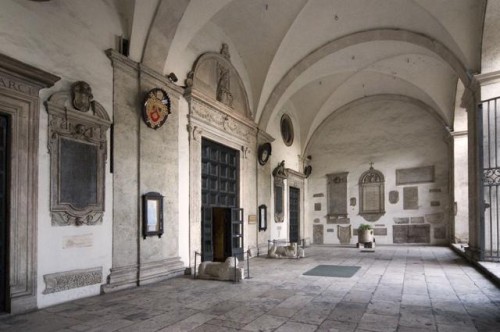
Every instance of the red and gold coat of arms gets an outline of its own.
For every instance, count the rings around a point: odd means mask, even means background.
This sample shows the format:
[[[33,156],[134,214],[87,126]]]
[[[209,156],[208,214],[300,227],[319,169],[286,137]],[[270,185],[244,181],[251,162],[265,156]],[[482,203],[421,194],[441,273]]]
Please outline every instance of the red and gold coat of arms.
[[[161,127],[165,122],[169,114],[171,113],[170,108],[170,100],[167,93],[163,89],[159,88],[154,88],[147,93],[144,103],[143,110],[143,118],[147,126],[153,129],[157,129]]]

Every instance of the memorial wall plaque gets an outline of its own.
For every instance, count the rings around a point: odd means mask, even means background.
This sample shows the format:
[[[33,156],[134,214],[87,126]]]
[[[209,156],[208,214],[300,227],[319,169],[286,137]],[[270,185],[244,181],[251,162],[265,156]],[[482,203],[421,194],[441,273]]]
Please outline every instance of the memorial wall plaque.
[[[418,209],[418,187],[407,187],[403,188],[403,209],[406,210]]]
[[[404,217],[402,218],[398,217],[394,217],[393,220],[395,224],[409,224],[409,217]]]
[[[387,228],[374,228],[374,235],[377,236],[387,236]]]
[[[314,223],[320,223],[320,219],[319,218],[315,218],[314,221]]]
[[[425,222],[424,217],[411,217],[411,224],[423,224]]]
[[[323,244],[324,234],[324,225],[313,225],[313,240],[314,244]]]
[[[431,201],[430,204],[431,207],[439,207],[441,205],[440,202],[441,201]]]
[[[327,188],[328,216],[336,216],[334,217],[343,216],[347,216],[347,180],[348,172],[341,172],[339,173],[333,173],[327,175]]]
[[[359,213],[366,221],[377,221],[381,216],[385,214],[385,210],[384,185],[385,179],[383,175],[380,171],[374,169],[371,163],[370,169],[362,174],[359,180],[359,197],[360,201],[359,206]]]
[[[321,211],[321,203],[314,203],[314,210],[317,211]]]
[[[285,167],[285,160],[279,163],[272,173],[274,178],[274,186],[273,184],[274,192],[274,210],[275,222],[280,223],[284,221],[284,180],[288,178],[288,173]]]
[[[324,194],[322,193],[317,193],[312,196],[315,198],[325,197],[324,196]]]
[[[338,225],[337,228],[337,236],[341,244],[350,244],[351,236],[351,225],[347,226],[342,226]]]
[[[393,243],[430,243],[430,225],[425,224],[423,225],[393,225]]]
[[[440,212],[436,213],[430,214],[425,214],[425,218],[428,223],[433,224],[438,224],[442,222],[443,222],[444,217],[444,213]]]
[[[446,239],[446,228],[443,226],[439,226],[441,227],[435,227],[434,230],[434,239]]]
[[[428,166],[424,167],[420,167],[404,169],[400,169],[396,170],[396,185],[400,185],[421,183],[434,182],[435,178],[434,173],[434,166]]]
[[[104,210],[105,176],[105,162],[107,155],[107,145],[106,132],[111,124],[108,114],[98,102],[93,100],[92,90],[87,83],[80,81],[73,84],[70,91],[63,91],[53,94],[47,102],[47,110],[49,115],[48,144],[50,155],[50,173],[51,197],[50,206],[52,221],[52,225],[93,225],[102,223],[102,218]]]
[[[441,193],[441,188],[431,188],[430,190],[429,188],[429,193]]]
[[[399,199],[399,192],[394,190],[389,192],[389,201],[391,204],[395,204],[398,203]]]
[[[327,232],[331,233],[329,232],[334,232],[334,229],[327,229]]]

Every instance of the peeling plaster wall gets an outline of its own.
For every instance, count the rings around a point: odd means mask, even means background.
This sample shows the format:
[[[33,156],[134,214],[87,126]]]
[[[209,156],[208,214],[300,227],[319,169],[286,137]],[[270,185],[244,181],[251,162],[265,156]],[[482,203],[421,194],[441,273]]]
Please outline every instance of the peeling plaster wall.
[[[44,295],[45,286],[43,275],[74,270],[101,267],[103,272],[103,283],[111,266],[112,226],[112,175],[109,171],[109,152],[105,167],[105,211],[102,225],[92,226],[70,226],[60,227],[52,226],[49,208],[50,190],[50,157],[47,147],[47,132],[48,118],[43,102],[56,91],[68,89],[70,84],[79,80],[84,80],[90,84],[95,99],[103,105],[109,116],[113,118],[112,98],[113,78],[111,65],[103,50],[114,47],[115,35],[122,35],[121,24],[111,1],[94,1],[92,6],[80,1],[54,1],[41,3],[28,1],[2,1],[0,13],[0,36],[0,52],[11,57],[61,77],[54,87],[40,92],[39,171],[38,212],[37,292],[38,306],[44,307],[78,298],[100,294],[100,284]]]
[[[393,244],[393,218],[412,217],[423,217],[427,214],[442,212],[444,216],[442,225],[431,225],[430,239],[432,244],[445,244],[447,239],[434,239],[435,226],[448,227],[449,196],[448,191],[448,168],[449,156],[446,133],[439,123],[428,113],[411,104],[394,101],[379,100],[359,106],[328,118],[314,135],[306,153],[311,155],[313,172],[308,182],[308,200],[310,204],[307,216],[307,224],[311,230],[315,224],[324,224],[324,243],[338,244],[337,231],[337,224],[327,224],[327,181],[326,174],[340,172],[348,172],[347,185],[348,216],[353,230],[362,223],[374,225],[384,225],[379,228],[387,228],[387,236],[376,236],[377,244]],[[385,177],[385,214],[377,222],[369,222],[359,215],[359,189],[358,182],[361,174],[369,169],[369,162],[373,162],[375,169],[381,171]],[[435,166],[435,183],[396,185],[396,169],[419,167]],[[403,210],[403,187],[418,186],[418,210]],[[389,203],[389,191],[399,191],[399,201],[395,204]],[[440,207],[430,207],[430,201],[440,201]],[[322,210],[314,211],[314,203],[321,203]],[[356,198],[356,206],[349,206],[349,198]],[[441,189],[441,193],[430,193],[429,189]],[[351,245],[357,243],[357,237],[353,236],[350,241]],[[312,197],[318,193],[323,193],[325,197]],[[319,219],[319,223],[314,223],[313,219]]]

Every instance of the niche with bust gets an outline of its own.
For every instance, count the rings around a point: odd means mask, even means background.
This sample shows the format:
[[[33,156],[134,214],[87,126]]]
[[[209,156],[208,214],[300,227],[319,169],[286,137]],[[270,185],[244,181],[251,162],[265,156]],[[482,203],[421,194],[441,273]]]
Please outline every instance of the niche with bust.
[[[52,219],[52,225],[60,226],[69,225],[93,225],[101,223],[104,210],[105,176],[105,163],[107,155],[107,145],[106,132],[111,124],[110,118],[101,104],[93,100],[91,87],[86,82],[80,81],[71,85],[70,91],[61,91],[54,94],[50,97],[46,104],[49,117],[48,134],[48,146],[50,154],[50,180],[51,190],[50,207]]]

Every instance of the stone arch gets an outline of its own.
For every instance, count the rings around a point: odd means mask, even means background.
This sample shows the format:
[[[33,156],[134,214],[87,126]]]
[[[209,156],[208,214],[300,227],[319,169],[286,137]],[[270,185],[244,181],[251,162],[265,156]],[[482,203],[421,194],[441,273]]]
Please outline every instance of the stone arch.
[[[384,94],[380,95],[376,95],[360,98],[352,101],[344,105],[333,112],[327,117],[315,128],[313,133],[309,136],[304,148],[304,152],[303,155],[306,155],[311,143],[317,132],[321,131],[322,127],[333,117],[336,117],[352,108],[366,103],[380,101],[398,101],[413,104],[431,115],[443,128],[443,132],[447,133],[451,132],[451,128],[447,125],[446,121],[440,113],[430,106],[422,101],[408,96],[392,94]]]
[[[188,74],[186,94],[191,93],[200,94],[214,102],[219,102],[225,105],[235,113],[247,119],[253,119],[253,115],[249,106],[247,93],[244,85],[238,72],[230,61],[229,53],[225,54],[223,50],[221,53],[209,52],[203,54],[195,61],[192,71]],[[228,46],[224,44],[223,49]]]
[[[284,93],[297,78],[312,65],[318,62],[325,57],[336,52],[351,46],[367,42],[380,41],[396,41],[405,42],[423,47],[434,53],[452,68],[466,88],[471,87],[472,80],[460,58],[456,56],[453,52],[440,42],[424,34],[402,29],[374,29],[353,33],[329,42],[318,48],[303,58],[290,69],[274,88],[262,110],[259,121],[259,127],[265,130],[277,104]]]

